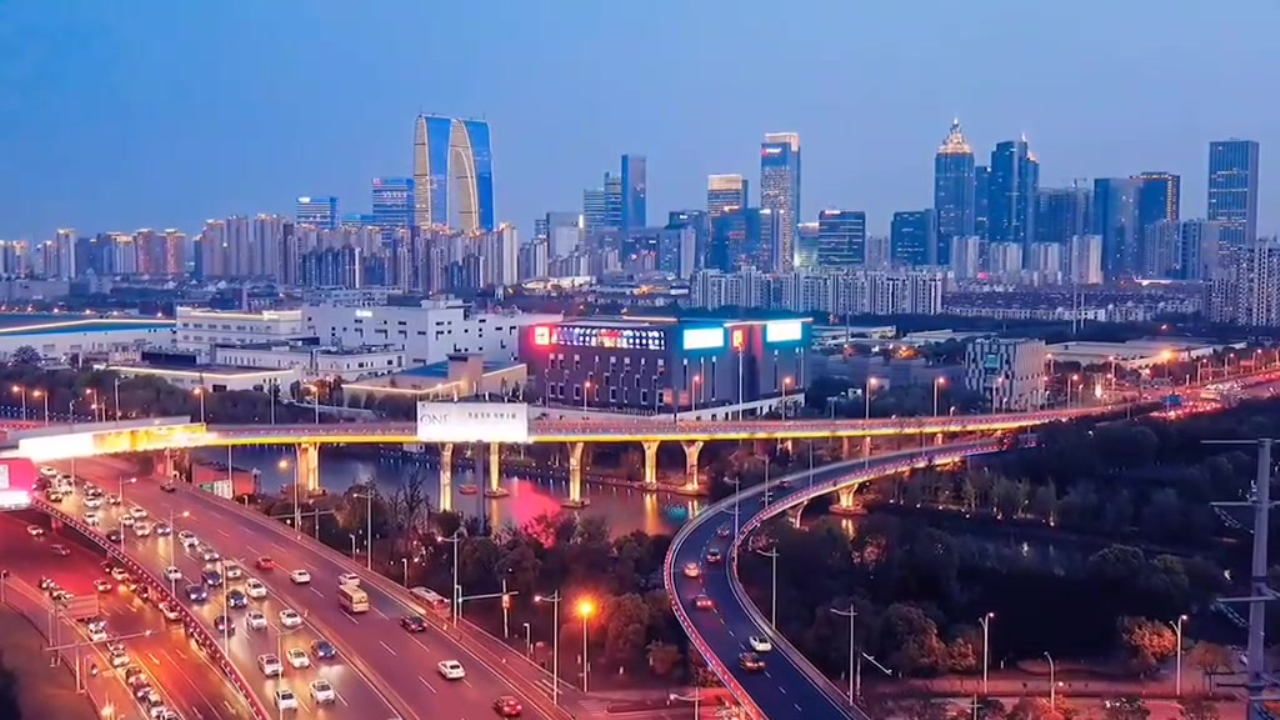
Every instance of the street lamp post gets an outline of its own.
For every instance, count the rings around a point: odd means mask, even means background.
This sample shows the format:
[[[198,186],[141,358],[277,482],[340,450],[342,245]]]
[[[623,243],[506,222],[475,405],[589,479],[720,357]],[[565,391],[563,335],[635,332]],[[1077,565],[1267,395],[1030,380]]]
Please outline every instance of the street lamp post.
[[[1170,623],[1171,627],[1175,630],[1176,638],[1176,659],[1175,682],[1175,695],[1180,698],[1182,694],[1182,667],[1183,645],[1183,624],[1187,617],[1186,615],[1180,615],[1174,623]]]
[[[878,381],[875,377],[868,375],[865,385],[864,392],[864,419],[869,426],[872,395],[872,392],[876,386]],[[864,468],[869,467],[871,443],[871,436],[868,434],[864,436],[863,450],[864,448]]]
[[[582,660],[583,680],[583,690],[584,694],[588,692],[589,682],[588,635],[588,621],[594,612],[595,608],[594,603],[589,600],[584,599],[578,603],[577,610],[582,620],[583,648]]]
[[[771,602],[770,607],[771,611],[770,626],[776,633],[777,629],[776,621],[777,611],[777,565],[779,554],[775,547],[768,550],[756,550],[761,555],[770,558],[771,562]]]
[[[351,555],[354,559],[357,553],[357,536],[353,533],[349,533],[349,537],[351,541]]]
[[[786,420],[787,414],[787,404],[789,387],[792,382],[792,378],[789,376],[783,378],[781,416],[783,420]]]
[[[1053,710],[1056,708],[1056,669],[1054,661],[1050,654],[1046,651],[1044,655],[1047,660],[1049,665],[1050,681],[1050,709]]]
[[[409,584],[408,567],[408,557],[402,558],[403,578],[404,587],[408,588]]]
[[[848,702],[853,705],[856,697],[860,695],[860,657],[855,645],[855,621],[857,614],[855,605],[851,602],[847,609],[841,609],[831,608],[829,612],[849,619],[849,666],[848,671],[849,677]]]
[[[588,410],[588,399],[589,391],[592,385],[591,381],[588,380],[583,382],[582,409],[585,414]]]
[[[25,388],[19,385],[14,385],[11,391],[20,396],[22,419],[25,423],[27,419],[27,410],[26,393]]]
[[[458,574],[460,547],[462,539],[462,528],[458,528],[446,541],[453,545],[452,578],[452,615],[451,620],[455,628],[458,616],[461,611],[461,591]]]
[[[938,376],[933,383],[933,416],[936,417],[939,415],[939,408],[940,390],[946,383],[945,377]]]
[[[120,392],[120,387],[122,378],[116,377],[114,380],[114,393],[113,395],[115,415],[115,419],[118,423],[121,419]]]
[[[525,633],[526,645],[526,656],[532,657],[531,623],[524,621],[523,625]]]
[[[203,387],[198,387],[193,390],[193,392],[199,400],[200,420],[203,425],[206,421],[206,415],[205,392]]]
[[[989,685],[989,662],[990,658],[989,637],[990,622],[994,617],[994,613],[988,612],[979,619],[983,633],[983,695],[987,696]]]
[[[50,424],[49,401],[48,392],[40,389],[37,389],[32,392],[32,396],[34,397],[43,399],[44,423],[46,426]]]
[[[558,645],[560,633],[560,605],[561,599],[560,592],[548,596],[536,595],[535,602],[550,602],[553,606],[554,620],[552,672],[553,676],[552,688],[553,692],[553,705],[558,706],[559,690],[559,656]]]

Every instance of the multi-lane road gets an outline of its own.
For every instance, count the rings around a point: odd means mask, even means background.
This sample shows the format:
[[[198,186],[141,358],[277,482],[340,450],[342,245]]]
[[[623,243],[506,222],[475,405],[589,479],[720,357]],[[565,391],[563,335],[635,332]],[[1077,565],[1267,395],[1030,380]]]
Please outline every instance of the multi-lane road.
[[[89,549],[86,541],[70,537],[75,531],[57,532],[51,527],[46,516],[23,512],[0,518],[0,547],[5,548],[5,567],[15,577],[34,587],[46,576],[77,597],[98,597],[100,613],[112,638],[122,638],[131,664],[140,668],[154,680],[153,685],[163,697],[166,705],[185,718],[228,720],[251,717],[244,702],[222,679],[221,674],[188,638],[179,623],[169,623],[155,606],[140,599],[105,573],[100,565],[106,555]],[[103,642],[85,650],[86,669],[91,661],[96,664],[102,676],[123,672],[123,668],[112,670]],[[44,537],[31,537],[26,529],[28,520],[46,529]],[[55,555],[50,548],[59,542],[71,552],[66,556]],[[111,590],[99,593],[94,583],[100,580],[110,581]],[[121,717],[128,712],[126,704],[116,708]],[[72,642],[64,636],[60,642]]]
[[[291,539],[223,501],[184,487],[173,493],[163,492],[158,481],[144,479],[125,486],[125,503],[102,520],[104,529],[116,526],[118,513],[135,506],[146,509],[153,520],[172,523],[174,536],[138,538],[125,531],[123,550],[163,577],[166,566],[175,565],[186,578],[198,578],[205,564],[194,549],[187,551],[177,539],[177,532],[188,531],[229,559],[239,559],[247,575],[260,579],[269,591],[265,600],[251,600],[248,610],[224,610],[223,598],[215,591],[207,602],[190,605],[212,626],[216,617],[225,612],[235,620],[235,632],[226,642],[233,661],[246,677],[258,680],[263,702],[272,708],[275,689],[283,684],[293,689],[303,703],[295,716],[379,720],[398,717],[416,720],[448,719],[472,720],[496,716],[494,702],[502,696],[516,696],[523,704],[523,718],[550,718],[500,676],[496,669],[462,649],[444,628],[445,620],[433,618],[427,633],[407,633],[399,620],[414,611],[400,598],[384,592],[370,578],[362,583],[370,598],[371,612],[352,616],[339,606],[338,577],[351,570],[323,551]],[[258,668],[257,657],[295,647],[308,648],[316,641],[329,640],[338,650],[338,658],[328,661],[312,660],[312,668],[295,669],[287,665],[282,680],[267,679]],[[120,471],[107,462],[81,461],[76,469],[80,476],[97,482],[110,493],[116,486]],[[328,679],[336,690],[337,703],[318,707],[308,696],[308,683],[320,677]],[[436,669],[442,660],[459,660],[467,670],[465,680],[446,681]],[[519,666],[503,665],[503,672],[534,673],[534,681],[550,693],[550,678],[521,660]],[[243,618],[249,609],[264,612],[272,625],[264,630],[248,631]],[[278,614],[287,607],[304,616],[303,626],[292,630],[281,627]],[[313,580],[306,586],[289,582],[289,570],[307,569]],[[272,571],[253,567],[260,556],[272,557],[277,567]],[[82,515],[79,496],[64,502],[64,509]],[[179,597],[188,580],[175,582]],[[231,587],[242,587],[244,579],[231,581]]]

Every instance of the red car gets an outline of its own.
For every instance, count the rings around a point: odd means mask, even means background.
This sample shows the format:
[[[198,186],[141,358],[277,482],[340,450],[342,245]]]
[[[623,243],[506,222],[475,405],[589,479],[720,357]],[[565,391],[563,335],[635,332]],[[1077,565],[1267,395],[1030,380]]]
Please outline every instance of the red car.
[[[510,696],[502,696],[495,701],[493,706],[496,713],[501,717],[508,718],[519,717],[522,712],[522,706],[517,698]]]
[[[695,598],[695,607],[700,610],[709,610],[714,609],[714,602],[708,596],[700,595]]]
[[[255,565],[260,570],[272,570],[275,566],[274,560],[268,556],[261,556],[256,561]]]

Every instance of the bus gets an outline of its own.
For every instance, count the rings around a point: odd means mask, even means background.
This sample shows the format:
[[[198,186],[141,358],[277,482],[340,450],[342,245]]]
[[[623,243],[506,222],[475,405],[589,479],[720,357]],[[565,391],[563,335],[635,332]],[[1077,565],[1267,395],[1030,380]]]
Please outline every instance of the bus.
[[[421,586],[410,589],[410,594],[417,600],[423,604],[428,612],[437,616],[448,617],[451,613],[451,606],[449,601],[441,595]]]
[[[341,607],[348,612],[355,614],[368,612],[370,608],[368,594],[358,586],[346,584],[348,585],[340,585],[338,589],[338,594]]]

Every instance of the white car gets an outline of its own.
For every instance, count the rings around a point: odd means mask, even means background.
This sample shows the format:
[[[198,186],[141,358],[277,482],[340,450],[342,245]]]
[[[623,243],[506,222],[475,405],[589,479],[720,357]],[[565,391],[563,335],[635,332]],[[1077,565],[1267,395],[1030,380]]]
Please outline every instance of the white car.
[[[91,642],[103,642],[108,640],[109,636],[106,631],[105,626],[91,626],[89,629],[89,637]]]
[[[193,547],[198,545],[199,541],[196,535],[189,531],[179,531],[178,536],[181,543],[185,548]]]
[[[130,509],[129,514],[134,518],[139,520],[147,518],[148,514],[146,510],[140,507],[135,506]]]
[[[120,524],[127,527],[134,526],[135,520],[132,516],[128,515],[123,515],[120,519]]]
[[[223,573],[227,579],[240,579],[243,575],[243,570],[237,563],[229,563],[223,562]]]
[[[252,630],[261,630],[267,628],[267,621],[264,614],[259,611],[250,611],[246,616],[246,626]]]
[[[109,648],[110,659],[110,663],[113,668],[119,668],[128,666],[131,662],[123,645],[116,645]]]
[[[100,522],[100,516],[97,511],[89,510],[84,515],[84,521],[91,526],[99,526]]]
[[[683,567],[683,573],[686,578],[699,578],[701,571],[699,564],[695,562],[688,562]]]
[[[455,660],[445,660],[438,663],[438,670],[441,676],[448,680],[459,680],[464,679],[466,675],[465,670],[461,663]]]
[[[279,659],[275,654],[264,654],[257,658],[258,665],[261,671],[268,677],[276,677],[282,674],[283,668]]]
[[[309,584],[311,581],[311,577],[309,571],[302,569],[298,569],[290,571],[290,580],[295,584],[300,585]]]
[[[169,566],[165,568],[164,574],[166,579],[173,581],[178,581],[183,578],[183,574],[180,569],[175,566]]]
[[[286,609],[279,612],[279,619],[282,626],[288,628],[295,628],[302,625],[302,617],[295,611],[291,609]]]
[[[282,688],[275,690],[275,700],[277,708],[281,710],[292,710],[298,708],[298,700],[294,693],[288,688]]]
[[[32,537],[42,537],[45,533],[44,529],[40,526],[36,525],[28,525],[27,530],[28,534]]]
[[[267,597],[267,589],[265,585],[255,578],[248,578],[245,582],[245,592],[250,598],[257,599],[261,599]]]
[[[292,667],[296,669],[308,668],[312,664],[306,651],[300,648],[290,648],[286,653],[287,660]]]
[[[331,684],[326,679],[318,679],[310,683],[309,689],[310,695],[314,702],[318,704],[328,704],[336,701],[336,694]]]
[[[58,471],[54,468],[50,466],[40,466],[39,472],[42,477],[48,478],[52,478],[57,477]]]
[[[770,641],[768,638],[761,636],[752,636],[747,640],[752,651],[758,653],[766,653],[772,651],[772,646]]]
[[[102,499],[97,496],[88,496],[83,501],[84,505],[89,508],[100,508],[102,504]]]
[[[133,532],[138,537],[145,537],[150,535],[152,531],[152,527],[150,523],[145,521],[136,521],[133,526]]]
[[[360,584],[360,577],[354,573],[344,573],[339,576],[338,581],[339,586],[353,586],[358,587]]]
[[[221,556],[217,551],[211,547],[206,546],[201,551],[201,559],[207,563],[221,561]]]
[[[163,522],[155,523],[154,530],[155,534],[159,536],[168,536],[172,534],[172,527],[167,523]]]

